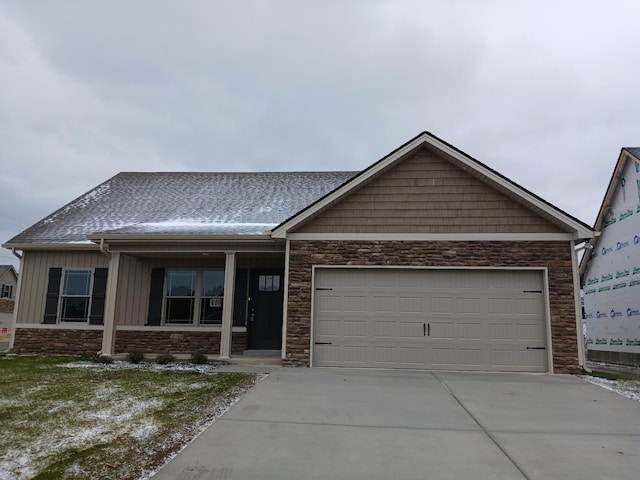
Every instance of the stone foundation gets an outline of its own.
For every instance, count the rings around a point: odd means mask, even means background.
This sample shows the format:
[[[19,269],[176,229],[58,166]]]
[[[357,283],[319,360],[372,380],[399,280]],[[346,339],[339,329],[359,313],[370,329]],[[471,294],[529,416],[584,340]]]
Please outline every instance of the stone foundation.
[[[572,252],[570,242],[536,242],[532,241],[512,242],[460,241],[416,242],[376,241],[365,242],[345,241],[290,241],[290,251],[286,358],[282,364],[293,366],[309,366],[310,356],[312,265],[377,266],[498,267],[546,267],[548,271],[554,373],[580,373],[579,366],[572,265]]]
[[[172,331],[135,330],[117,331],[115,342],[115,354],[138,352],[150,354],[189,354],[199,351],[209,355],[220,355],[220,347],[221,332],[217,331],[208,332],[196,331]],[[243,332],[233,332],[231,354],[240,355],[244,352],[247,335]]]
[[[92,356],[101,350],[103,334],[102,330],[67,329],[41,329],[17,328],[15,332],[14,345],[12,352],[18,354],[49,354],[82,355]]]

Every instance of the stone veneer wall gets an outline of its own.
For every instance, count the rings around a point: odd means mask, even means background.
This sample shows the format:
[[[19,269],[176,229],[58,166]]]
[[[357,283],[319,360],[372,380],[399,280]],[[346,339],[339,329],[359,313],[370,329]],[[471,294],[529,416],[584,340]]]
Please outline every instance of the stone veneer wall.
[[[0,299],[0,313],[13,313],[15,304],[15,300],[13,299]]]
[[[17,328],[15,332],[14,343],[12,353],[21,354],[55,354],[78,355],[94,355],[101,350],[102,346],[103,330],[67,329],[41,329]]]
[[[191,332],[187,331],[164,331],[142,330],[126,330],[117,332],[115,343],[115,354],[136,351],[144,353],[165,354],[179,354],[192,353],[199,351],[211,355],[220,355],[220,347],[221,332],[217,331],[208,332],[198,331]],[[231,355],[240,355],[244,353],[246,342],[246,334],[242,332],[232,332]]]
[[[357,242],[352,241],[290,241],[289,284],[287,312],[287,343],[285,365],[296,366],[310,366],[311,288],[313,265],[415,266],[488,267],[547,267],[548,271],[551,320],[551,330],[554,371],[558,373],[576,373],[580,371],[578,353],[572,267],[572,252],[570,242],[509,241],[505,242],[467,241],[411,242],[383,241]]]

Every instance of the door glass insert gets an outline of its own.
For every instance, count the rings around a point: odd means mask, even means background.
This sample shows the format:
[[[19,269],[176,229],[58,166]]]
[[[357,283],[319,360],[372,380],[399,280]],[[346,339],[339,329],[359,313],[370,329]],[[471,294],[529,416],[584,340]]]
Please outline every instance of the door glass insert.
[[[258,290],[262,292],[276,292],[280,290],[280,275],[259,275],[258,284]]]

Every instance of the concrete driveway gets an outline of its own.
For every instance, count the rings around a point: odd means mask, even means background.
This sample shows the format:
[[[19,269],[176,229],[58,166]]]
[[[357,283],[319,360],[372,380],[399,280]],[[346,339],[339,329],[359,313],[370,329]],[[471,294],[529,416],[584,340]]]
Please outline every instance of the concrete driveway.
[[[222,479],[307,479],[574,479],[638,479],[640,474],[640,403],[570,376],[335,369],[304,369],[282,368],[275,371],[199,437],[155,476],[153,480]]]

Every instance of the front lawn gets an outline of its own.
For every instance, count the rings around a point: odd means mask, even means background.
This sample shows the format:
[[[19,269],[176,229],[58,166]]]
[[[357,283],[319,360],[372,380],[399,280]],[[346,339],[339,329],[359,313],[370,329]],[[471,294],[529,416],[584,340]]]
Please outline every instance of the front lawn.
[[[109,365],[100,365],[62,357],[32,357],[0,356],[0,479],[135,479],[146,478],[222,413],[256,382],[256,376],[238,373],[215,373],[215,368],[180,366],[156,367],[149,364],[137,365],[120,362]]]

